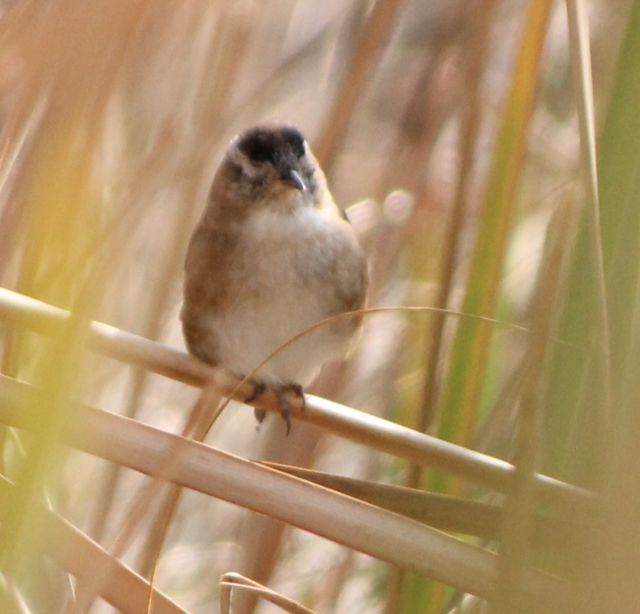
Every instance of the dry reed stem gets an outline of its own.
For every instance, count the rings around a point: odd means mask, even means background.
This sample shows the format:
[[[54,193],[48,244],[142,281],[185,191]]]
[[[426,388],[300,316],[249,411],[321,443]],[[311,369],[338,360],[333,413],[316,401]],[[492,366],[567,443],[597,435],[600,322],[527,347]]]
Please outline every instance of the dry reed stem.
[[[412,193],[419,205],[425,202],[425,185],[424,176],[430,162],[438,138],[451,115],[455,113],[458,104],[460,83],[455,72],[451,70],[451,64],[455,65],[458,55],[456,30],[464,30],[464,11],[458,10],[456,16],[448,19],[447,23],[424,57],[424,64],[417,78],[405,109],[399,122],[399,131],[388,153],[388,162],[373,194],[378,197],[399,186]]]
[[[285,611],[295,614],[314,614],[314,612],[301,604],[292,600],[253,580],[235,572],[227,572],[221,578],[220,585],[221,589],[220,594],[220,614],[230,614],[231,610],[231,593],[232,589],[243,591],[249,591],[262,598],[278,606]]]
[[[108,571],[108,580],[101,585],[100,596],[113,606],[124,612],[141,612],[146,605],[151,586],[144,579],[116,558],[113,557],[99,545],[58,514],[39,505],[38,523],[34,525],[37,532],[37,541],[41,550],[58,563],[61,567],[81,580],[92,574],[97,565]],[[186,612],[161,592],[154,590],[154,613],[159,614],[176,614]],[[5,499],[14,487],[4,477],[0,476],[0,492]]]
[[[196,197],[196,189],[193,183],[184,191],[183,200],[187,203],[180,202],[172,224],[173,232],[168,248],[162,251],[158,274],[149,297],[149,313],[143,324],[143,336],[154,339],[159,335],[164,316],[169,309],[173,286],[172,282],[178,275],[182,267],[182,251],[201,204]],[[194,125],[205,126],[217,135],[220,131],[217,122],[225,111],[230,93],[233,89],[233,80],[238,75],[248,37],[243,24],[242,14],[238,15],[232,6],[231,11],[231,34],[227,33],[226,46],[217,41],[226,33],[219,23],[218,36],[213,36],[214,47],[220,46],[223,54],[218,59],[214,94],[207,96],[210,86],[202,74],[199,79],[200,88],[195,99],[209,102],[193,103]],[[159,513],[156,522],[149,531],[149,542],[145,547],[140,568],[144,577],[148,577],[155,565],[178,500],[177,496],[168,495],[166,505],[168,509]],[[106,477],[98,512],[94,521],[94,534],[98,540],[105,528],[113,499],[112,494],[115,490],[118,474],[118,467],[112,467]],[[134,418],[146,381],[146,370],[136,370],[130,389],[124,415]],[[194,143],[185,143],[184,150],[195,149]],[[204,74],[206,69],[204,61],[201,69]],[[157,532],[161,537],[155,538]],[[214,54],[210,52],[211,59]]]
[[[344,586],[353,575],[356,560],[355,553],[351,550],[345,549],[337,555],[337,561],[330,562],[327,566],[327,572],[316,597],[314,605],[315,609],[321,612],[334,612],[338,611],[337,607],[338,601]]]
[[[503,510],[500,506],[416,489],[341,476],[272,462],[259,461],[264,465],[287,473],[416,520],[443,531],[469,535],[495,541],[500,539]],[[545,515],[534,512],[534,535],[531,540],[531,548],[552,548],[562,542],[562,548],[575,547],[579,536],[588,527],[572,513],[564,517]]]
[[[143,550],[141,567],[144,577],[150,576],[152,586],[162,548],[172,519],[178,505],[182,489],[179,485],[170,484],[164,500],[149,531],[149,538]],[[133,541],[136,532],[140,527],[156,497],[160,495],[163,483],[160,479],[155,479],[147,489],[137,494],[126,513],[124,521],[110,547],[111,556],[121,557]],[[217,408],[220,398],[218,393],[210,387],[205,387],[190,414],[181,437],[201,439],[220,413],[220,408],[214,411],[213,419],[209,416],[211,407]],[[81,603],[82,609],[87,609],[99,590],[103,575],[108,575],[108,571],[98,567],[89,581],[84,584],[78,592],[77,601]],[[155,468],[158,476],[164,475],[176,456],[181,453],[177,443],[174,448],[168,451],[162,465]],[[153,593],[149,592],[148,610],[152,607]]]
[[[550,343],[554,309],[558,298],[564,259],[564,251],[573,218],[570,206],[566,204],[556,213],[549,226],[546,253],[540,268],[537,292],[532,311],[533,317],[531,341],[526,354],[515,441],[514,465],[515,469],[514,490],[506,499],[499,562],[499,577],[495,595],[491,603],[492,611],[507,614],[514,611],[515,601],[518,597],[516,588],[526,567],[533,525],[535,488],[534,483],[539,454],[542,418],[542,408],[540,404],[540,389]]]
[[[497,308],[502,269],[511,225],[515,210],[516,192],[522,173],[529,128],[533,114],[542,51],[552,4],[551,0],[530,1],[522,25],[522,34],[518,42],[512,80],[505,98],[503,114],[498,129],[486,185],[479,228],[474,241],[473,253],[466,283],[463,309],[493,316]],[[438,433],[444,438],[468,445],[472,438],[485,379],[492,330],[486,325],[461,321],[456,331],[440,409],[442,413]],[[436,475],[432,481],[434,489],[444,490],[449,487],[448,480]]]
[[[366,83],[379,60],[393,28],[403,0],[388,0],[375,3],[360,35],[359,42],[342,81],[338,94],[320,132],[321,136],[313,150],[326,174],[330,176],[336,160],[336,155],[345,139],[354,110],[366,87]]]
[[[440,469],[501,492],[509,492],[512,486],[513,468],[510,463],[433,437],[323,398],[306,395],[306,410],[301,412],[298,404],[292,403],[292,416],[328,430],[332,433],[422,465]],[[89,347],[119,360],[143,366],[155,372],[189,384],[198,386],[209,385],[222,394],[243,401],[253,393],[253,386],[245,384],[238,387],[239,382],[225,372],[211,367],[178,350],[102,323],[91,322],[87,339]],[[0,287],[0,318],[42,334],[52,334],[63,326],[69,312]],[[593,508],[594,499],[588,491],[537,473],[536,482],[540,503],[558,509],[580,508],[587,512]],[[276,394],[266,390],[259,403],[261,407],[276,412],[280,411]],[[431,311],[431,308],[396,308],[402,310]],[[383,312],[395,309],[382,308],[368,311]]]
[[[78,406],[73,421],[67,424],[61,435],[64,442],[85,452],[267,515],[372,556],[440,580],[467,592],[489,597],[495,580],[495,556],[414,521],[221,451],[201,443],[194,442],[129,419],[85,406]],[[42,392],[3,376],[0,380],[0,420],[18,428],[37,431],[42,423],[37,408],[42,404]],[[562,580],[528,569],[523,577],[522,604],[532,604],[544,598],[546,603],[566,606],[569,596]],[[180,450],[168,467],[167,454]],[[16,408],[34,408],[31,412]]]
[[[143,553],[140,567],[144,577],[149,577],[152,587],[157,573],[159,560],[172,522],[177,511],[183,488],[174,484],[167,494],[158,511],[149,531],[147,543]],[[221,397],[216,391],[209,387],[203,390],[196,403],[182,432],[182,436],[199,442],[203,441],[211,427],[221,414],[225,406],[221,404]],[[141,496],[138,501],[138,505],[151,504],[151,497]],[[150,598],[148,607],[150,613],[152,604]]]
[[[468,189],[470,182],[477,136],[481,119],[480,103],[481,99],[480,87],[488,46],[495,0],[488,0],[483,7],[475,35],[465,55],[466,62],[467,98],[463,107],[460,125],[459,161],[457,178],[451,213],[446,232],[443,249],[443,261],[435,307],[446,308],[453,285],[454,274],[458,261],[458,255],[468,198]],[[436,314],[429,328],[430,336],[428,342],[426,367],[417,430],[425,432],[434,419],[437,394],[437,378],[444,336],[445,314]],[[418,467],[413,465],[407,483],[410,487],[418,485],[421,473]]]
[[[601,448],[605,452],[612,444],[612,426],[613,389],[611,359],[611,337],[607,298],[607,289],[605,272],[598,179],[593,92],[590,47],[590,32],[587,12],[582,0],[566,0],[570,52],[580,136],[580,153],[581,175],[587,200],[586,207],[587,230],[589,238],[596,286],[595,299],[596,315],[598,328],[597,333],[599,351],[596,354],[597,368],[602,379],[604,403],[602,421],[605,445]]]
[[[9,612],[12,614],[31,614],[30,610],[17,587],[16,587],[12,577],[6,574],[0,573],[0,611],[5,612]]]

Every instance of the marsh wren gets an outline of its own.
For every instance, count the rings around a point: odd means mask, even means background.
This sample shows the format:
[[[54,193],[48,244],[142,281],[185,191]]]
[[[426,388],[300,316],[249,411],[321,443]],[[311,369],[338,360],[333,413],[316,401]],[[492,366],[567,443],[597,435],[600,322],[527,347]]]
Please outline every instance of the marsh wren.
[[[301,133],[291,126],[265,125],[249,129],[232,140],[214,178],[206,208],[190,240],[185,266],[184,302],[181,314],[184,335],[189,351],[203,361],[226,369],[239,377],[247,375],[279,346],[311,325],[336,314],[361,308],[364,304],[367,285],[366,261],[344,212],[336,205],[327,186],[324,174]],[[277,393],[288,433],[290,426],[288,393],[293,392],[303,399],[302,388],[314,378],[324,363],[345,353],[359,324],[359,318],[351,317],[321,328],[301,338],[271,359],[255,376],[253,401],[268,387]],[[265,411],[256,410],[256,416],[261,422]]]

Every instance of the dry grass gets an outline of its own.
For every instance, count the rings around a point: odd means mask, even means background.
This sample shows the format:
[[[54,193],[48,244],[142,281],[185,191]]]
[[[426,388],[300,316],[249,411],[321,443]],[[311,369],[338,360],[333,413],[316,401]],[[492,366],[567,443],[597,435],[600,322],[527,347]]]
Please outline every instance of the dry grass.
[[[0,2],[0,286],[0,488],[0,611],[46,612],[108,611],[199,612],[230,611],[413,612],[633,612],[637,601],[639,474],[634,452],[637,431],[640,258],[638,188],[640,139],[640,0],[436,2],[398,1],[168,2],[95,0],[16,0]],[[239,406],[247,386],[186,356],[177,317],[185,246],[228,138],[248,125],[272,118],[297,124],[316,147],[337,200],[346,207],[370,259],[372,287],[362,339],[347,363],[327,366],[308,396],[306,412],[294,407],[291,437],[273,415],[257,430],[249,409]],[[236,399],[220,411],[220,395]]]

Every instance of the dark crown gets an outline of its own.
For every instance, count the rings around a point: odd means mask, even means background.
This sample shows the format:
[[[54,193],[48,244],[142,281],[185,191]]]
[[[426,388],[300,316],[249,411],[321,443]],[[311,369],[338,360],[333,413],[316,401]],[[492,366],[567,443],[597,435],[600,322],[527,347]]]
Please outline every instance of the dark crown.
[[[238,149],[254,162],[269,162],[275,165],[278,159],[287,158],[292,155],[300,159],[305,153],[303,136],[296,128],[288,126],[282,127],[267,127],[261,126],[249,129],[239,137]]]

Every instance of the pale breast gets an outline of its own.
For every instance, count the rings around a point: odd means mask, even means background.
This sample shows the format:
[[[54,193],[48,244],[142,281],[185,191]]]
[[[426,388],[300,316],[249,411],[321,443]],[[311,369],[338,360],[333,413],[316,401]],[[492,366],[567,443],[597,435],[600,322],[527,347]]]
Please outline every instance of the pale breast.
[[[351,273],[357,278],[363,265],[362,255],[347,223],[315,208],[305,207],[291,215],[265,210],[257,212],[245,221],[235,252],[234,267],[236,274],[229,295],[235,297],[227,309],[212,316],[211,324],[218,333],[220,363],[240,374],[248,373],[281,344],[307,327],[336,313],[352,308],[342,304],[340,288],[350,281],[343,278]],[[267,381],[307,384],[326,361],[344,352],[354,328],[342,326],[322,329],[304,337],[270,362],[260,374]],[[349,271],[349,260],[344,254],[351,254],[351,262],[358,263],[357,270]]]

